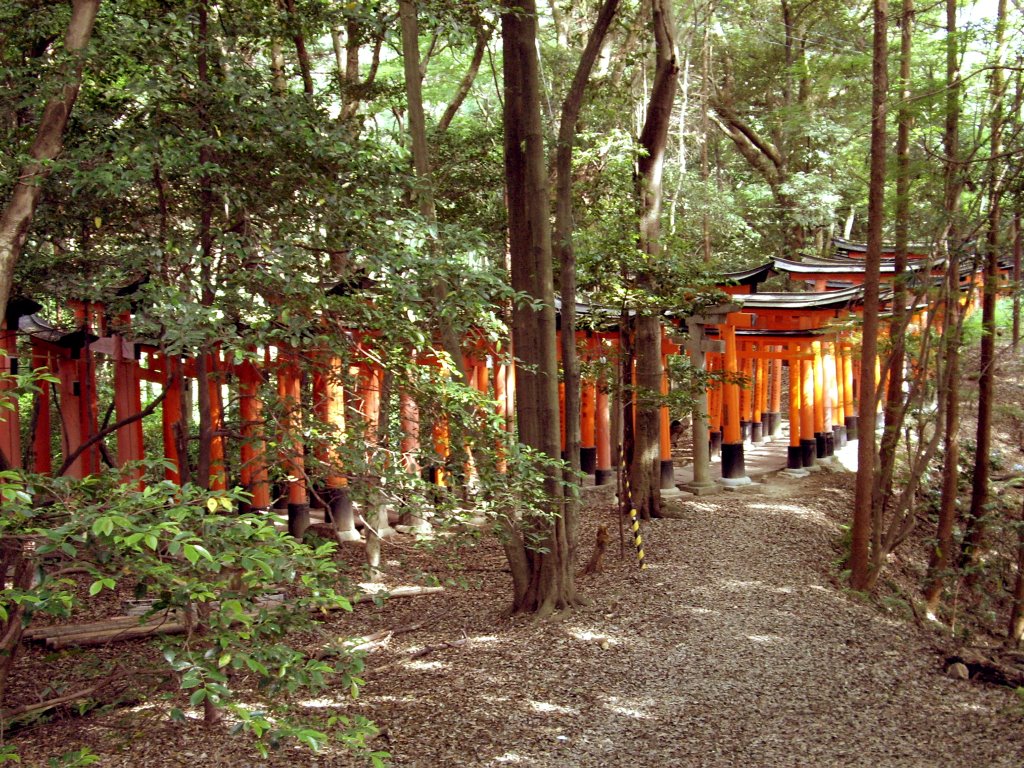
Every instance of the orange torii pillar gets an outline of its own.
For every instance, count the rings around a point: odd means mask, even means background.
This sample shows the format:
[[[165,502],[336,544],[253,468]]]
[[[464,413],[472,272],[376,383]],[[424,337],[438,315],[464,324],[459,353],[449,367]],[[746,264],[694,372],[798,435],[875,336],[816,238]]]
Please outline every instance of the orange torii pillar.
[[[768,410],[766,414],[766,432],[768,437],[774,438],[778,436],[781,430],[781,401],[783,360],[781,357],[769,361],[771,373],[768,391]],[[780,346],[775,348],[780,352],[784,349]]]
[[[53,472],[51,442],[51,419],[50,382],[40,382],[39,401],[39,406],[33,441],[33,471],[43,474],[48,474]],[[53,366],[50,353],[39,342],[33,342],[32,363],[34,369],[42,368],[48,371],[52,370]]]
[[[325,521],[334,526],[340,541],[360,541],[360,535],[355,526],[353,507],[348,479],[343,473],[340,453],[333,445],[344,441],[346,437],[345,392],[342,381],[343,369],[341,359],[336,356],[328,356],[323,361],[324,366],[314,378],[314,411],[320,420],[333,429],[328,434],[332,446],[325,451],[322,459],[327,466],[326,479],[326,505]]]
[[[198,365],[205,365],[206,377],[206,394],[209,404],[211,434],[209,448],[209,483],[211,490],[224,490],[227,486],[224,439],[220,433],[223,426],[223,416],[222,377],[225,367],[221,360],[220,351],[216,348],[211,352],[202,354],[201,359],[196,361],[198,378]],[[197,386],[201,385],[197,377]]]
[[[302,428],[301,411],[301,375],[293,351],[279,347],[277,373],[277,385],[279,402],[282,409],[282,445],[284,449],[283,466],[287,476],[285,497],[287,505],[288,532],[299,539],[310,524],[310,511],[301,437]]]
[[[612,463],[612,444],[609,391],[607,382],[602,378],[596,383],[595,415],[596,465],[594,471],[595,485],[602,485],[609,484],[615,476],[615,470]]]
[[[752,397],[753,403],[753,409],[751,427],[751,441],[756,444],[765,442],[767,431],[764,424],[764,415],[767,410],[767,383],[766,378],[767,368],[762,346],[758,345],[757,353],[753,360],[753,366],[754,376]]]
[[[800,439],[802,467],[805,469],[816,468],[817,442],[815,435],[814,410],[815,393],[814,378],[813,353],[811,347],[807,344],[807,353],[800,362],[798,379],[801,392],[800,405]],[[791,374],[791,386],[795,383]]]
[[[791,473],[803,473],[803,464],[801,442],[801,406],[802,394],[800,373],[801,369],[801,361],[800,348],[798,344],[789,344],[788,349],[790,356],[787,362],[789,370],[789,441],[787,449],[787,470]]]
[[[0,383],[0,398],[5,399],[10,396],[12,408],[0,407],[0,453],[2,453],[3,469],[21,467],[20,425],[17,398],[5,394],[16,387],[16,382],[8,377],[18,374],[17,345],[17,318],[10,313],[0,336],[0,374],[4,375]]]
[[[259,367],[252,360],[246,360],[238,365],[240,427],[242,438],[240,449],[240,478],[242,487],[250,494],[251,498],[244,511],[263,511],[270,508],[271,503],[265,441],[263,431],[263,406],[259,396],[262,379]]]
[[[833,385],[832,416],[832,429],[834,436],[834,448],[843,448],[847,443],[845,421],[844,390],[845,383],[842,373],[842,361],[840,353],[838,340],[828,342],[826,349],[826,357]]]
[[[662,372],[660,392],[665,399],[659,409],[660,490],[677,491],[675,481],[674,467],[671,450],[671,421],[667,398],[669,394],[669,379],[668,354],[678,354],[680,348],[668,338],[663,327],[662,332]]]
[[[744,446],[741,422],[740,401],[740,385],[734,382],[738,371],[737,346],[735,325],[731,322],[726,322],[719,327],[725,344],[725,360],[724,369],[726,376],[733,380],[724,383],[724,399],[722,411],[721,481],[724,485],[735,486],[749,484],[752,480],[746,475],[744,455]],[[738,316],[750,318],[750,314]]]
[[[163,375],[163,385],[167,390],[161,407],[164,455],[168,462],[165,471],[165,479],[176,484],[181,484],[181,475],[182,459],[180,447],[184,444],[184,431],[185,427],[182,407],[183,367],[180,358],[176,356],[161,355],[159,365]]]
[[[140,365],[137,358],[138,350],[137,345],[127,342],[120,335],[114,335],[114,397],[115,413],[118,421],[142,412],[141,397]],[[142,419],[137,419],[117,430],[118,463],[123,468],[127,463],[141,461],[144,457]],[[142,473],[141,469],[134,469],[133,476],[141,480]]]
[[[403,390],[399,396],[399,418],[401,423],[402,435],[400,446],[402,454],[403,468],[412,476],[419,476],[421,472],[418,458],[421,446],[420,439],[420,414],[418,404],[411,394]],[[432,527],[429,518],[429,513],[417,514],[410,511],[403,515],[401,531],[423,534],[431,533]],[[482,365],[481,369],[486,376],[487,367]]]
[[[64,461],[89,438],[97,432],[94,402],[95,392],[94,368],[89,344],[94,337],[89,334],[80,332],[83,342],[81,346],[71,349],[67,355],[58,359],[58,377],[60,381],[60,406],[63,423],[62,436],[62,454]],[[82,479],[99,471],[99,457],[98,448],[95,444],[79,454],[66,472],[71,478]]]
[[[828,351],[828,341],[820,343],[820,360],[822,371],[823,399],[823,419],[822,430],[825,441],[825,454],[827,458],[833,456],[835,443],[833,427],[834,421],[833,412],[836,395],[835,389],[834,368],[830,369]]]
[[[712,383],[708,391],[708,400],[709,456],[714,457],[720,456],[722,443],[722,409],[724,390],[724,382]],[[723,354],[708,354],[706,363],[709,374],[714,370],[723,370]]]
[[[596,386],[593,379],[581,379],[581,413],[580,424],[581,434],[580,457],[581,471],[585,474],[591,474],[595,472],[597,465],[596,430]]]
[[[858,419],[855,405],[854,372],[852,356],[852,343],[844,342],[840,347],[843,369],[844,385],[843,389],[844,405],[844,422],[847,440],[858,440]]]
[[[816,457],[820,460],[827,456],[825,429],[825,394],[823,366],[820,341],[814,341],[811,346],[813,355],[812,366],[814,401],[813,409],[814,419],[814,435],[816,443]]]
[[[754,370],[753,361],[748,349],[746,354],[741,356],[737,351],[739,368],[742,372],[743,383],[739,393],[740,400],[739,407],[739,421],[743,443],[751,441],[751,429],[753,405]]]

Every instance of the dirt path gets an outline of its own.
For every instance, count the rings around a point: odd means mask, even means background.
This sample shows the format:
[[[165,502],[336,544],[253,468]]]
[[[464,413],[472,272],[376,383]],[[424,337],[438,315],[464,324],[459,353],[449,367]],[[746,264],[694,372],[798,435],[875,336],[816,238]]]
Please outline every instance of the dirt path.
[[[1011,693],[951,680],[942,675],[916,627],[880,617],[877,611],[838,592],[828,581],[831,543],[839,532],[831,514],[848,506],[847,489],[829,490],[824,479],[808,484],[780,484],[761,494],[726,494],[680,505],[681,519],[661,520],[646,527],[651,567],[642,575],[625,563],[596,578],[596,605],[558,626],[521,626],[472,643],[472,650],[432,657],[437,667],[421,669],[424,684],[394,714],[396,765],[663,766],[1019,766],[1024,764],[1024,721]]]
[[[472,587],[357,611],[332,630],[352,635],[429,620],[430,627],[400,636],[368,657],[367,685],[355,703],[342,694],[295,700],[295,710],[367,715],[387,730],[372,745],[390,751],[398,768],[514,765],[568,768],[599,766],[1024,766],[1024,704],[1009,691],[946,678],[920,629],[842,593],[830,582],[835,541],[850,504],[849,477],[835,475],[777,482],[756,493],[731,493],[678,503],[678,517],[645,525],[649,570],[639,573],[631,559],[619,560],[615,541],[604,573],[580,581],[595,604],[556,624],[502,618],[510,582],[499,548],[489,539],[460,555],[461,575]],[[41,742],[88,743],[106,766],[265,765],[349,766],[362,764],[341,751],[317,756],[290,747],[273,753],[267,762],[255,758],[246,742],[218,731],[172,723],[157,714],[123,713],[53,728]],[[610,505],[594,496],[582,530],[587,555],[599,515],[610,515]],[[394,543],[387,554],[409,566],[422,557]],[[431,645],[435,651],[410,661],[410,652]]]

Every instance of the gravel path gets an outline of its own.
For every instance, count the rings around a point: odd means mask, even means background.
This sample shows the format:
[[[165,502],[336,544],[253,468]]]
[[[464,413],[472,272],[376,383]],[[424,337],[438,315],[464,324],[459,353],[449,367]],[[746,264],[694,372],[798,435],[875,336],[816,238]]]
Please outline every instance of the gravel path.
[[[850,476],[825,475],[676,503],[676,517],[645,524],[649,569],[640,573],[629,554],[620,560],[615,525],[604,573],[580,579],[581,591],[594,602],[559,623],[505,618],[500,611],[509,603],[510,580],[500,548],[490,538],[458,554],[458,572],[470,586],[332,617],[329,631],[348,636],[427,623],[423,628],[399,634],[367,657],[367,684],[355,702],[343,692],[295,702],[296,711],[369,716],[385,730],[370,746],[392,752],[395,768],[438,768],[516,765],[567,768],[631,766],[1008,766],[1024,767],[1024,703],[1010,691],[954,680],[942,674],[931,637],[912,623],[897,621],[838,589],[832,581],[835,540],[851,505]],[[317,755],[289,746],[258,759],[245,737],[230,737],[222,730],[175,723],[153,709],[54,724],[26,736],[22,744],[26,764],[86,743],[101,757],[100,766],[355,766],[365,764],[338,748]],[[583,557],[589,554],[598,519],[613,520],[609,497],[593,493],[582,524]],[[394,541],[384,554],[399,571],[427,567],[438,560]]]
[[[681,505],[681,518],[654,522],[645,527],[651,566],[644,574],[617,560],[592,585],[596,605],[560,625],[522,626],[471,643],[473,649],[434,656],[412,698],[397,684],[392,693],[406,702],[392,712],[396,766],[636,766],[1024,766],[1024,722],[1021,705],[1010,692],[952,680],[943,675],[917,627],[885,619],[874,609],[836,590],[827,577],[838,525],[833,518],[848,507],[847,489],[822,488],[823,479],[807,486],[787,483],[758,494],[726,494]]]

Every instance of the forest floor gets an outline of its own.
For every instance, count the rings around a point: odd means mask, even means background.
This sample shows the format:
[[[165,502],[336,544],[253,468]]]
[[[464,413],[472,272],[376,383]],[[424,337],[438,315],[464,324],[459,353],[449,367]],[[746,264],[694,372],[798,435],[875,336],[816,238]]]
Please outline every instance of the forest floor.
[[[445,592],[357,607],[353,614],[331,616],[324,632],[351,635],[399,630],[367,655],[366,684],[356,700],[342,690],[294,700],[294,712],[368,716],[382,729],[370,747],[391,752],[393,766],[695,766],[1019,766],[1024,765],[1024,702],[1012,690],[954,678],[945,673],[941,631],[914,620],[894,581],[885,586],[888,597],[872,603],[842,589],[836,576],[842,525],[852,504],[852,473],[828,471],[793,480],[774,475],[741,491],[671,502],[671,518],[644,523],[648,570],[638,570],[628,540],[620,553],[612,494],[590,489],[581,528],[582,559],[588,556],[600,521],[613,533],[603,572],[579,579],[580,591],[592,602],[561,619],[540,622],[505,615],[511,583],[501,548],[491,536],[447,556]],[[23,765],[45,765],[48,758],[87,745],[105,766],[354,766],[366,763],[336,745],[318,754],[288,745],[261,759],[247,737],[228,735],[227,726],[205,727],[195,720],[173,722],[167,715],[172,701],[53,721],[18,734]],[[387,543],[388,585],[406,583],[439,560],[399,538]],[[19,665],[18,678],[42,686],[62,657],[29,649]],[[148,651],[136,640],[105,651],[125,656]]]

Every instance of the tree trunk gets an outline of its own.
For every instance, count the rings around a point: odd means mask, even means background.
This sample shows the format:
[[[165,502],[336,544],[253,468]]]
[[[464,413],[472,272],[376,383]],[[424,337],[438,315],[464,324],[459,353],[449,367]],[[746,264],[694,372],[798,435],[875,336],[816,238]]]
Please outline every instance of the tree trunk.
[[[882,476],[878,485],[880,491],[874,503],[881,507],[874,514],[883,514],[892,496],[896,452],[905,416],[904,399],[904,375],[905,357],[904,334],[907,322],[907,302],[906,277],[910,211],[910,134],[913,117],[910,102],[913,8],[913,0],[903,0],[901,18],[901,47],[899,80],[900,92],[897,125],[896,161],[897,167],[894,227],[895,231],[895,272],[893,282],[893,311],[889,326],[890,350],[885,368],[888,372],[888,384],[884,414],[884,427],[879,453],[879,464]]]
[[[1006,0],[999,0],[995,44],[994,65],[991,71],[991,99],[992,105],[990,151],[987,186],[989,202],[982,309],[982,332],[979,357],[978,404],[975,460],[970,507],[968,514],[961,559],[961,567],[970,568],[976,565],[984,536],[989,495],[989,466],[991,445],[992,409],[996,368],[995,342],[996,336],[996,302],[999,283],[999,263],[1001,212],[1002,178],[1005,168],[1005,161],[999,157],[1002,151],[1004,81],[1002,73],[1006,19]],[[968,583],[973,583],[976,577],[970,572],[967,576]]]
[[[555,158],[556,204],[553,252],[560,269],[562,365],[565,389],[565,429],[568,470],[565,481],[574,487],[581,469],[580,450],[580,373],[575,334],[576,320],[576,262],[573,241],[574,216],[573,212],[572,157],[577,123],[589,77],[618,7],[620,0],[604,0],[581,57],[568,92],[563,102]],[[575,560],[577,546],[576,525],[579,503],[578,492],[565,495],[563,507],[571,561]]]
[[[639,249],[643,255],[644,264],[639,271],[638,282],[641,288],[655,294],[655,266],[661,255],[661,220],[664,162],[679,73],[675,28],[671,13],[671,5],[665,0],[652,0],[652,28],[655,41],[656,67],[644,125],[639,138],[641,154],[637,162],[636,190],[639,220]],[[636,388],[634,394],[636,413],[635,443],[630,472],[634,506],[643,519],[660,516],[660,392],[663,370],[662,363],[660,315],[645,307],[639,312],[635,322]]]
[[[960,426],[959,361],[962,332],[962,310],[959,299],[959,269],[961,252],[957,222],[960,196],[959,161],[959,126],[960,104],[959,55],[956,23],[957,13],[957,0],[946,0],[946,78],[947,82],[944,145],[946,156],[944,206],[947,219],[946,247],[947,259],[944,329],[944,337],[948,384],[943,400],[945,411],[945,432],[943,440],[943,473],[936,544],[930,556],[924,596],[927,614],[936,616],[945,581],[945,573],[952,561],[953,531],[956,520],[959,485],[959,432]],[[956,322],[951,330],[950,322]]]
[[[82,77],[83,63],[81,55],[91,38],[100,0],[73,0],[71,16],[65,35],[65,49],[70,55],[73,67],[67,74],[67,82],[46,102],[33,143],[28,153],[29,161],[18,171],[18,180],[0,217],[0,318],[5,317],[7,304],[12,288],[15,266],[25,241],[42,192],[42,187],[50,172],[50,162],[59,156],[63,148],[63,137],[72,108],[78,95]]]
[[[879,326],[879,279],[883,228],[886,161],[887,65],[888,0],[874,0],[873,71],[870,177],[868,208],[868,234],[865,270],[859,412],[858,464],[851,536],[851,550],[848,563],[851,573],[851,587],[855,590],[869,590],[875,577],[870,568],[869,543],[881,531],[873,529],[874,522],[872,514],[876,472],[876,406],[877,400],[875,372]]]
[[[529,303],[518,302],[513,309],[513,344],[521,364],[516,371],[516,409],[520,442],[556,460],[560,452],[560,438],[554,297],[546,167],[540,111],[540,88],[536,44],[537,21],[535,0],[504,0],[502,17],[503,73],[505,89],[504,146],[512,288],[532,299]],[[560,471],[549,465],[542,468],[551,518],[520,521],[526,535],[506,536],[504,544],[513,574],[513,612],[537,612],[540,616],[572,604],[575,600],[565,523],[559,515],[562,494]],[[538,545],[525,543],[529,537]]]
[[[1012,606],[1008,629],[1008,635],[1011,642],[1019,647],[1024,639],[1024,511],[1022,511],[1018,526],[1017,574],[1012,602]]]
[[[431,227],[436,231],[436,212],[422,95],[418,21],[413,0],[400,0],[399,5],[402,37],[403,63],[407,97],[408,122],[417,187],[415,194],[420,213]],[[459,336],[450,323],[443,319],[438,319],[438,330],[442,347],[452,360],[454,368],[462,382],[466,383],[466,373]],[[432,284],[433,300],[440,305],[446,300],[448,289],[443,277],[437,277]],[[440,251],[436,237],[431,237],[430,248],[435,254]],[[442,317],[444,313],[438,312],[438,318]]]
[[[455,93],[438,123],[437,128],[438,133],[444,133],[448,128],[468,94],[476,78],[490,39],[493,32],[493,26],[479,17],[476,20],[476,42],[469,66],[458,86]]]

